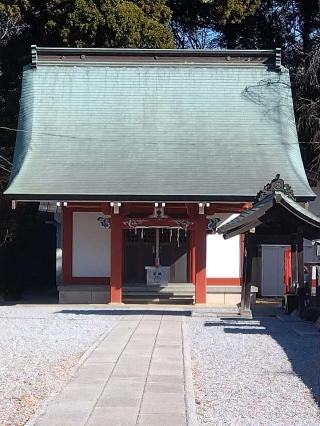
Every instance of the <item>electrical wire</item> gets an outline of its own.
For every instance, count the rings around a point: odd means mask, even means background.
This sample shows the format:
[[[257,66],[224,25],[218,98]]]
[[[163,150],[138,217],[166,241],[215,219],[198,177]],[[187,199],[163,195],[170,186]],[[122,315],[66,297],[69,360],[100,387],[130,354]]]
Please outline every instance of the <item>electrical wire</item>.
[[[81,137],[73,135],[66,134],[62,134],[46,132],[38,132],[34,130],[27,130],[10,128],[5,126],[0,126],[0,130],[5,130],[18,133],[30,133],[45,136],[49,136],[65,138],[80,140],[90,141],[97,140],[106,140],[103,138]],[[264,143],[246,143],[240,142],[241,146],[277,146],[277,147],[285,145],[291,146],[293,145],[310,144],[308,145],[320,144],[320,141],[298,141],[300,142],[280,143],[268,143],[270,142]],[[228,146],[233,145],[239,145],[239,142],[229,143],[231,142],[215,142],[215,145],[219,145],[223,146],[228,145]],[[146,142],[145,145],[158,145],[158,142]],[[179,145],[190,145],[190,143],[179,143]],[[193,145],[197,145],[197,143],[193,143]]]

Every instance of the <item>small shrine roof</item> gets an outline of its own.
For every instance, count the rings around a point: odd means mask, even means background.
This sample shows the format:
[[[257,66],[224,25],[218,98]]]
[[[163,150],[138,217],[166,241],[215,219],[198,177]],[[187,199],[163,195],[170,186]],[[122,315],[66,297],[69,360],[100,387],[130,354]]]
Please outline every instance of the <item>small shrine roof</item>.
[[[256,229],[256,232],[267,233],[278,235],[283,234],[296,234],[308,239],[312,240],[320,237],[320,218],[306,209],[289,196],[280,191],[275,191],[268,195],[260,201],[253,205],[253,207],[244,211],[231,221],[217,228],[217,232],[223,235],[225,239],[248,232],[253,229]]]

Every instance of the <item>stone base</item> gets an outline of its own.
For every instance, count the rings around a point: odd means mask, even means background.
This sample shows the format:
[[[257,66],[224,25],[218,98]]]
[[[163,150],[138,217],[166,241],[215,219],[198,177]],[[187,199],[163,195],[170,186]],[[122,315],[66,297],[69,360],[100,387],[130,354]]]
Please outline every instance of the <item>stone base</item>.
[[[59,303],[64,304],[106,304],[110,302],[110,287],[107,285],[82,285],[66,284],[58,286],[59,296]]]
[[[238,305],[241,301],[241,286],[207,286],[207,304],[219,307],[220,306],[230,307],[234,307]],[[258,288],[252,285],[251,290],[251,305],[256,304],[256,295],[258,291]]]

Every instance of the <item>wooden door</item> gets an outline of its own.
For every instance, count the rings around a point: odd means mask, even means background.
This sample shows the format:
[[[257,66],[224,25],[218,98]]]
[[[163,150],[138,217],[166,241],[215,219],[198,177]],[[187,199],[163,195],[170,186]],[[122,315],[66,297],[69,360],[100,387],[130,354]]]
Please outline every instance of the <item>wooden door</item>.
[[[163,266],[170,266],[170,282],[188,282],[189,278],[189,245],[190,233],[182,230],[178,231],[177,229],[167,230],[167,229],[160,230],[160,264]]]
[[[135,230],[125,230],[125,283],[134,283],[138,284],[141,283],[146,284],[146,275],[145,266],[150,266],[154,265],[155,251],[155,229],[139,229]]]
[[[146,273],[145,266],[155,266],[156,246],[156,229],[149,229],[125,230],[125,283],[146,284]],[[189,278],[189,245],[190,233],[182,230],[178,232],[177,229],[163,229],[159,228],[159,248],[160,266],[170,266],[170,282],[188,282]]]

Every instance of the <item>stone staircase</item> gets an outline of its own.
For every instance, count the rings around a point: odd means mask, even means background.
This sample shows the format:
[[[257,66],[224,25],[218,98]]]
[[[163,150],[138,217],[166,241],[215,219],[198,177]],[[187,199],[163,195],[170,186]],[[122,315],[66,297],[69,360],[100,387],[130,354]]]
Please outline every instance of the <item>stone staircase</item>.
[[[123,290],[123,302],[137,304],[146,303],[181,304],[185,305],[194,303],[194,285],[191,283],[170,283],[166,286],[149,286],[145,284],[132,284],[124,285]]]

